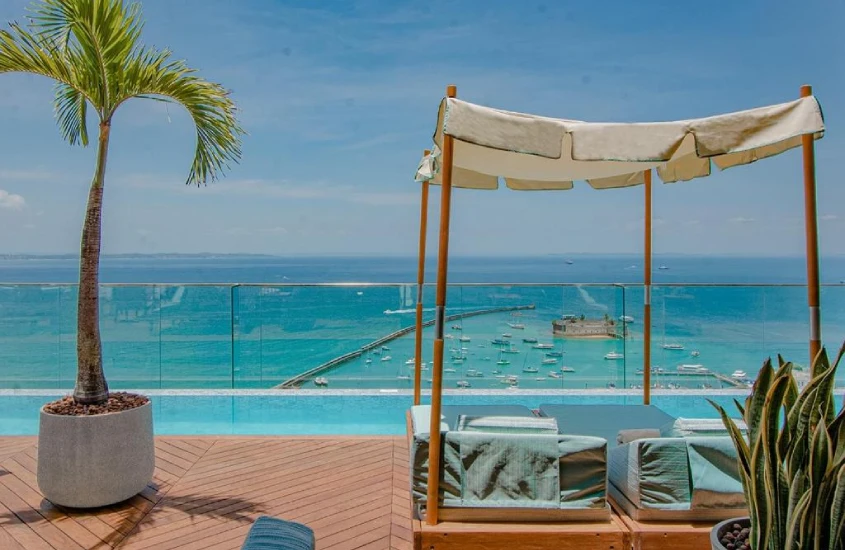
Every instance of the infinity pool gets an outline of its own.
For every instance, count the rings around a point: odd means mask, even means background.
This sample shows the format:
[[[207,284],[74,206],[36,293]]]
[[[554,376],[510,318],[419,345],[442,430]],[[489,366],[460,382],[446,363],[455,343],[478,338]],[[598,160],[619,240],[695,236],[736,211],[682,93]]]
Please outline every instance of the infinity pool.
[[[405,432],[405,412],[412,403],[412,395],[406,392],[400,393],[341,391],[328,392],[318,391],[277,392],[225,391],[191,392],[149,391],[154,409],[155,432],[161,435],[319,435],[334,434],[357,435],[398,435]],[[444,395],[444,404],[515,404],[536,408],[542,404],[642,404],[642,396],[634,392],[596,392],[584,393],[492,391],[483,393],[449,392]],[[19,391],[0,392],[0,435],[36,435],[38,430],[38,412],[44,403],[60,396],[59,392]],[[745,399],[742,392],[698,393],[690,392],[681,394],[655,394],[651,402],[674,417],[714,418],[718,415],[706,399],[710,398],[727,407],[734,398]],[[428,403],[427,395],[422,402]]]

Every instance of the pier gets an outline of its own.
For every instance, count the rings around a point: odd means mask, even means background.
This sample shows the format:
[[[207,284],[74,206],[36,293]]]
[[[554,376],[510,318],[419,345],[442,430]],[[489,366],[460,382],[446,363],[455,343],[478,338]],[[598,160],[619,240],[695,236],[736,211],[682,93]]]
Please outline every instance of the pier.
[[[360,357],[370,351],[379,348],[389,342],[415,331],[415,325],[410,325],[363,346],[359,349],[335,358],[309,370],[295,376],[274,387],[274,389],[289,389],[298,387],[311,378],[329,371],[347,362]],[[532,304],[526,305],[501,307],[470,311],[447,316],[444,322],[448,322],[483,315],[505,312],[524,310],[532,310],[536,307]],[[436,322],[432,319],[423,323],[422,328],[431,326]]]

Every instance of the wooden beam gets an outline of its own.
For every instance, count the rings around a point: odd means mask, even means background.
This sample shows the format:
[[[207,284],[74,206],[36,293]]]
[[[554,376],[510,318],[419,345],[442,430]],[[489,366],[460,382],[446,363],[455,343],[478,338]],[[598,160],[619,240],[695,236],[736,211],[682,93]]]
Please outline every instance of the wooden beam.
[[[414,405],[419,405],[421,401],[421,371],[423,328],[423,302],[426,244],[427,232],[429,181],[423,181],[421,185],[421,198],[418,269],[417,286],[417,296],[415,330],[415,368],[414,391]],[[424,156],[430,155],[430,151],[425,149]]]
[[[440,431],[442,388],[445,310],[447,283],[448,255],[451,199],[452,167],[454,143],[452,136],[444,132],[441,171],[441,205],[435,311],[435,320],[434,353],[432,370],[431,420],[430,427],[429,460],[426,514],[426,524],[435,525],[438,521],[438,513],[441,435]],[[456,98],[456,86],[449,85],[445,94],[449,98]]]
[[[652,171],[647,169],[644,173],[645,189],[644,226],[644,298],[643,321],[644,330],[643,353],[643,363],[644,386],[643,401],[646,405],[650,404],[651,394],[651,295],[652,273]]]
[[[807,270],[807,281],[810,333],[809,340],[810,364],[812,365],[821,348],[821,331],[820,308],[818,241],[815,163],[813,134],[803,134],[802,139],[805,212],[806,258]],[[807,97],[812,96],[812,86],[805,85],[800,88],[800,97]]]

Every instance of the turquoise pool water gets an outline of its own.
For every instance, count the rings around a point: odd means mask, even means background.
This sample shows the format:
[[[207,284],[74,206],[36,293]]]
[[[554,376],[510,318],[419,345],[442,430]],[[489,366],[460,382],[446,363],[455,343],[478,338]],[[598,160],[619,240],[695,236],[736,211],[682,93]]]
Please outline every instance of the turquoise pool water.
[[[397,435],[405,433],[405,412],[412,403],[412,395],[407,393],[333,392],[302,391],[294,393],[240,392],[189,393],[149,392],[153,403],[156,434],[163,435]],[[551,393],[502,391],[485,393],[449,393],[444,396],[444,404],[515,404],[536,408],[542,404],[642,404],[642,395],[634,393]],[[56,393],[12,392],[0,395],[0,435],[36,435],[38,430],[38,411],[44,403],[58,397]],[[710,398],[727,407],[736,396],[744,400],[744,393],[706,394],[702,393],[658,394],[653,396],[653,403],[674,417],[701,418],[716,418],[715,411],[705,398]]]

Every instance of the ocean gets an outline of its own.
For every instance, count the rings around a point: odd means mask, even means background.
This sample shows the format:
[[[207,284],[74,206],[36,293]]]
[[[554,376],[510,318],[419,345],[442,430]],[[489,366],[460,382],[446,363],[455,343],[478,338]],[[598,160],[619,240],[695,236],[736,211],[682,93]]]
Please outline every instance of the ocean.
[[[416,258],[220,256],[197,257],[105,257],[102,263],[101,320],[106,374],[113,389],[269,388],[414,323]],[[642,385],[642,260],[636,256],[576,256],[453,258],[450,262],[447,314],[533,305],[516,316],[512,310],[449,322],[447,387],[504,388],[517,376],[519,388],[538,389],[630,388]],[[802,258],[659,256],[654,261],[652,360],[656,383],[663,387],[702,388],[731,387],[731,374],[742,369],[751,380],[765,357],[779,353],[806,366],[807,360],[806,272]],[[0,268],[0,387],[66,389],[73,386],[75,366],[75,287],[78,263],[72,259],[1,259]],[[385,344],[389,349],[368,353],[321,374],[333,389],[411,388],[413,332]],[[827,345],[837,350],[845,334],[845,258],[822,259],[823,334]],[[602,340],[576,340],[553,337],[550,323],[564,314],[609,319],[627,327],[627,338]],[[427,261],[426,318],[431,318],[435,262]],[[431,327],[424,331],[423,361],[431,361]],[[701,365],[708,374],[678,374],[678,365]],[[505,354],[490,342],[495,339],[511,340],[514,353]],[[523,339],[554,345],[552,350],[541,350]],[[605,359],[610,352],[623,356],[618,359]],[[714,378],[708,373],[719,373],[729,380]],[[349,283],[323,287],[320,283]]]

